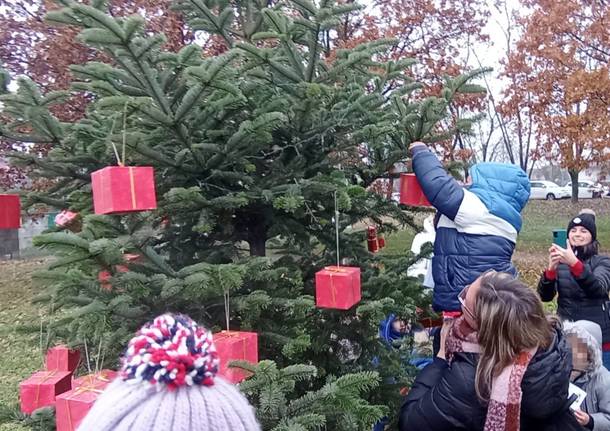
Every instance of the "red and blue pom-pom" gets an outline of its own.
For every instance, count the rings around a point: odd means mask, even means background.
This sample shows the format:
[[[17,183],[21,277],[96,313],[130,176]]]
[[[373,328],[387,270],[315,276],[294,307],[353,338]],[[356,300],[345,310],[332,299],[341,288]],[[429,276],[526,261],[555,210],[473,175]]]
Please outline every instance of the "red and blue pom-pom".
[[[214,385],[214,377],[218,371],[219,361],[213,342],[211,332],[200,326],[187,316],[181,315],[164,314],[143,326],[134,338],[129,342],[123,363],[122,376],[124,380],[135,382],[145,381],[158,385],[165,385],[172,390],[182,386],[204,385],[209,386]]]

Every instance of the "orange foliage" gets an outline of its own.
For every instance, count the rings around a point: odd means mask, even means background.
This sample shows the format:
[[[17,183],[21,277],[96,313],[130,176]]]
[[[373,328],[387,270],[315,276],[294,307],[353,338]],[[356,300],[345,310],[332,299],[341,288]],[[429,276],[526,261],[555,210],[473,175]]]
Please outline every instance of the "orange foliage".
[[[505,76],[511,80],[511,84],[505,93],[506,99],[501,109],[510,115],[517,115],[526,110],[533,116],[538,143],[536,157],[557,161],[564,167],[575,173],[608,160],[606,148],[610,140],[610,72],[607,65],[610,58],[610,34],[607,29],[610,18],[610,8],[597,1],[577,0],[524,0],[524,4],[531,9],[531,14],[520,21],[523,31],[516,50],[509,57],[506,64]]]

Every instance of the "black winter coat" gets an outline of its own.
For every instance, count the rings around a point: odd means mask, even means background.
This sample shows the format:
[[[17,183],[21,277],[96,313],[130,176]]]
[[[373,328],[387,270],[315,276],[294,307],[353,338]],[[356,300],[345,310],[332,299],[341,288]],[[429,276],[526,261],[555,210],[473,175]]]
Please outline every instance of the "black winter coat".
[[[417,378],[400,411],[399,431],[483,431],[487,409],[479,400],[475,391],[475,375],[478,358],[478,354],[462,353],[455,355],[450,367],[445,360],[436,358],[434,362],[424,369]],[[537,353],[530,363],[522,380],[521,431],[569,431],[584,430],[578,424],[568,408],[568,385],[572,364],[571,355],[564,337],[558,329],[553,345],[546,351]]]
[[[603,343],[610,342],[610,311],[607,307],[608,295],[610,287],[610,260],[607,256],[594,255],[584,263],[584,272],[578,277],[573,276],[568,265],[560,264],[557,269],[557,275],[555,280],[549,280],[543,275],[538,286],[538,292],[543,302],[552,301],[557,294],[558,314],[562,319],[574,321],[579,320],[589,320],[598,323],[603,330]]]

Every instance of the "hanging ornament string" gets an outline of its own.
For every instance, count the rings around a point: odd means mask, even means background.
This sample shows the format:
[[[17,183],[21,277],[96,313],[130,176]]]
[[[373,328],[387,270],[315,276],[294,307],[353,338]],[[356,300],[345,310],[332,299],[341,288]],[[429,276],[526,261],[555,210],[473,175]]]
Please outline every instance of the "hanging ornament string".
[[[229,299],[230,299],[229,295],[229,291],[227,288],[223,293],[225,310],[226,326],[226,330],[229,331],[229,326],[230,306]]]
[[[122,156],[123,166],[126,160],[126,130],[127,112],[128,102],[126,102],[124,106],[123,115],[123,120],[122,141]]]
[[[122,157],[120,156],[117,148],[114,142],[111,142],[115,156],[116,157],[118,166],[123,167],[125,166],[126,154],[126,128],[127,110],[128,102],[126,102],[124,106],[123,113],[123,117],[122,140]],[[115,121],[113,122],[110,135],[114,132]]]
[[[337,199],[337,191],[334,191],[334,200],[335,218],[335,222],[336,244],[337,266],[338,268],[340,265],[340,260],[339,239],[339,213]]]

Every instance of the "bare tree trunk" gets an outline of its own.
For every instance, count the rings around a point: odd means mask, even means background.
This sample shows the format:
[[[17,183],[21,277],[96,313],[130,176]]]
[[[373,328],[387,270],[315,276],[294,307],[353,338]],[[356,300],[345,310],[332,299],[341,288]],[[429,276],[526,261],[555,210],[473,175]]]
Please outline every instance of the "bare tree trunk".
[[[571,202],[576,203],[578,203],[578,198],[579,186],[578,182],[579,174],[579,170],[574,169],[570,169],[569,172],[572,188],[572,193]]]

